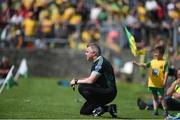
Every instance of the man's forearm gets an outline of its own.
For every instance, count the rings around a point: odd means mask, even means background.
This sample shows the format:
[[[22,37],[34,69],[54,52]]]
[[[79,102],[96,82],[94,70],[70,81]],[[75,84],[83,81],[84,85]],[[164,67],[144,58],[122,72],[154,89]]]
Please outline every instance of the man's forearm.
[[[82,79],[78,79],[77,85],[78,84],[84,83],[88,84],[92,84],[91,80],[88,79],[90,78],[84,78]]]

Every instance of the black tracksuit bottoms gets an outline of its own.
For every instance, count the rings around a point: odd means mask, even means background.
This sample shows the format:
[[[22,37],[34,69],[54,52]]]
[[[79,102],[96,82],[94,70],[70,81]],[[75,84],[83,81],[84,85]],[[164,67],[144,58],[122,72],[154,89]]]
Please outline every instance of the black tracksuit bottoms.
[[[80,84],[78,88],[79,92],[86,100],[86,101],[82,107],[80,111],[80,114],[87,115],[91,115],[93,110],[96,108],[100,106],[103,107],[107,104],[111,102],[115,99],[117,92],[116,88],[112,89],[114,88],[103,88],[99,87],[94,84]]]

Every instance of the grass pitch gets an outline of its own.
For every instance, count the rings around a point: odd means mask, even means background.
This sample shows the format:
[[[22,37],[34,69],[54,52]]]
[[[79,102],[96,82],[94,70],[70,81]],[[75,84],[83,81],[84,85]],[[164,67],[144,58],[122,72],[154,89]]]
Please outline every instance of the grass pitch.
[[[37,119],[69,119],[67,118],[74,119],[88,119],[86,118],[92,119],[95,117],[91,116],[84,116],[79,114],[79,111],[82,105],[85,100],[79,95],[77,91],[74,92],[71,87],[60,86],[57,84],[58,80],[57,78],[46,78],[32,77],[27,79],[20,79],[18,82],[18,86],[14,86],[12,89],[8,90],[4,89],[3,93],[0,96],[0,118],[13,118],[20,119],[18,118],[24,119],[28,118]],[[162,119],[162,111],[160,110],[160,116],[153,116],[151,111],[143,110],[139,110],[136,104],[137,97],[141,97],[146,100],[150,98],[149,93],[147,91],[147,87],[137,84],[130,84],[118,81],[117,84],[118,90],[118,94],[116,99],[112,102],[118,104],[118,118],[123,119]],[[112,117],[107,113],[102,116],[96,118],[103,119],[107,119]],[[177,113],[177,111],[169,112],[173,114]]]

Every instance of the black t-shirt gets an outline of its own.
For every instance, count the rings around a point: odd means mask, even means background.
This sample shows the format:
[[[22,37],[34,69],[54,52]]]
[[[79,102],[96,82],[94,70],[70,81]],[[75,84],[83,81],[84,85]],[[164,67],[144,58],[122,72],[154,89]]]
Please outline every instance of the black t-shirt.
[[[115,78],[115,77],[112,65],[103,57],[101,55],[93,64],[91,70],[91,72],[97,72],[97,74],[101,74],[100,75],[95,83],[98,86],[104,88],[109,88],[116,89]]]

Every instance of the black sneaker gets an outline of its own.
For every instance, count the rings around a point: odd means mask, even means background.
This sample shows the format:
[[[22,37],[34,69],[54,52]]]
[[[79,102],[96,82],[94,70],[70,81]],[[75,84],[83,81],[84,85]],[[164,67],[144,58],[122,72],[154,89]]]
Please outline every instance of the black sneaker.
[[[113,118],[117,118],[117,105],[116,104],[112,104],[109,106],[109,110],[108,110],[110,114]]]
[[[139,98],[137,100],[137,106],[138,106],[140,110],[144,110],[145,109],[147,105],[144,101]]]
[[[101,116],[104,112],[103,108],[100,106],[96,108],[92,111],[94,117]]]

